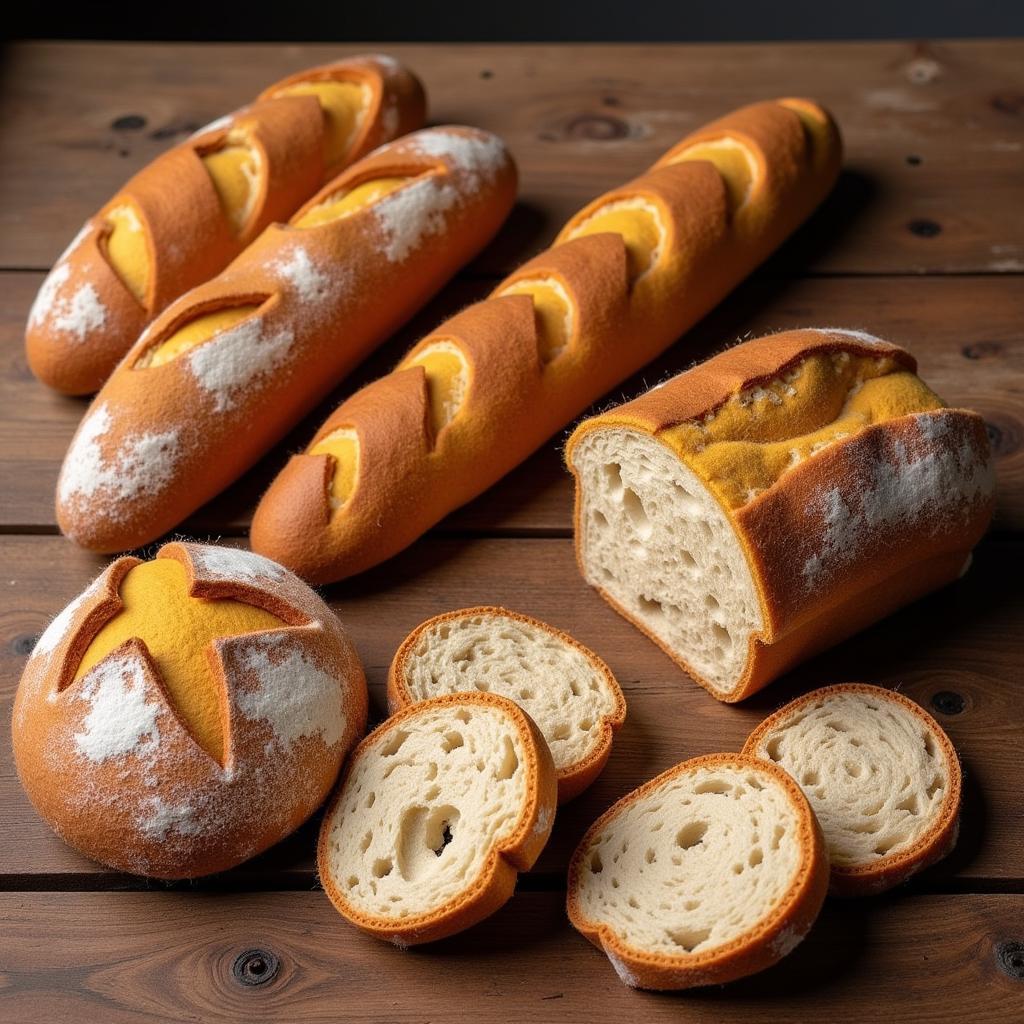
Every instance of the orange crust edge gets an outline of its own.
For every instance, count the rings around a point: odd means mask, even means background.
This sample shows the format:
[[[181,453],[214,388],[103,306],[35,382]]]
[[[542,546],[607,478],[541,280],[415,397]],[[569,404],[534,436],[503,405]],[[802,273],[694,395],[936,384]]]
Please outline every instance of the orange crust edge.
[[[756,752],[758,745],[765,735],[806,704],[833,693],[864,693],[899,705],[923,723],[943,751],[949,774],[949,786],[937,820],[931,828],[906,849],[861,866],[831,866],[830,894],[839,897],[855,897],[879,894],[903,883],[913,875],[939,861],[951,852],[957,842],[962,798],[962,771],[956,750],[948,736],[936,720],[916,702],[895,691],[866,683],[845,683],[819,688],[786,704],[767,718],[751,732],[742,749],[743,754],[771,763]]]

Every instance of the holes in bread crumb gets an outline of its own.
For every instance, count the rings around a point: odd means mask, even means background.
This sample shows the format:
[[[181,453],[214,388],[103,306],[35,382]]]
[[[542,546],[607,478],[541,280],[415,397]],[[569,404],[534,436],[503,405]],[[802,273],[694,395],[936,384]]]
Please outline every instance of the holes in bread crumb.
[[[604,865],[599,850],[595,849],[592,852],[589,858],[588,867],[592,874],[600,874],[603,870]]]
[[[648,539],[653,531],[653,525],[650,521],[639,495],[631,488],[624,488],[622,499],[626,514],[640,538],[644,540]]]
[[[622,500],[624,490],[624,486],[621,475],[621,465],[614,463],[607,463],[602,468],[602,473],[604,485],[612,499],[618,501]]]
[[[771,848],[774,850],[780,850],[781,842],[786,833],[785,827],[781,825],[774,825],[771,843]]]
[[[912,793],[903,800],[895,805],[896,809],[906,811],[912,815],[919,815],[919,805],[918,798],[916,793]]]
[[[765,751],[769,759],[775,762],[779,762],[782,757],[782,736],[774,736],[765,744]]]
[[[937,792],[941,791],[943,788],[942,782],[940,778],[936,776],[929,785],[926,790],[926,794],[929,799],[933,798]]]
[[[424,774],[425,781],[431,781],[436,778],[438,771],[438,766],[435,762],[431,762],[428,766]]]
[[[732,637],[729,631],[724,627],[718,623],[712,623],[711,631],[717,646],[728,647],[732,645]]]
[[[648,848],[645,853],[644,859],[646,864],[651,864],[655,863],[656,859],[656,851],[652,848]]]
[[[358,878],[353,875],[349,875],[346,880],[346,888],[350,890],[354,888],[358,885]]]
[[[519,765],[519,760],[511,740],[508,736],[502,736],[503,751],[501,761],[495,773],[495,777],[499,780],[506,780],[512,777],[518,769]]]
[[[716,597],[711,594],[707,594],[704,599],[705,608],[712,612],[720,609],[720,603]]]
[[[753,868],[759,866],[763,861],[763,850],[759,847],[753,847],[748,856],[748,865]]]
[[[534,699],[535,695],[534,691],[525,687],[520,689],[519,694],[520,699],[525,700],[529,700]]]
[[[845,733],[849,731],[847,726],[843,723],[835,720],[831,720],[825,723],[825,725],[832,730],[838,732]]]
[[[580,721],[579,726],[580,731],[588,732],[592,729],[594,724],[592,720],[588,718],[586,718]]]
[[[719,795],[732,793],[732,784],[722,779],[712,778],[703,781],[694,786],[693,792],[696,794],[715,794]]]
[[[936,756],[936,749],[933,738],[930,734],[925,734],[924,739],[924,748],[928,757],[934,759]]]
[[[678,555],[680,563],[686,568],[694,568],[697,564],[696,560],[690,552],[686,550],[682,550]]]
[[[381,749],[381,755],[389,757],[395,755],[408,738],[410,733],[398,729],[386,742]]]
[[[686,952],[692,952],[709,938],[710,934],[710,928],[680,927],[666,929],[667,936],[678,946]]]
[[[677,846],[684,850],[690,849],[702,843],[704,837],[707,832],[708,824],[702,821],[695,821],[685,825],[677,832],[675,841]]]
[[[440,787],[436,784],[432,786],[425,792],[424,797],[428,802],[436,799],[440,794]]]
[[[801,784],[804,786],[814,786],[818,784],[820,780],[820,777],[817,771],[811,770],[807,770],[802,773],[801,778]]]
[[[569,738],[570,732],[570,728],[568,724],[564,722],[560,722],[551,732],[551,740],[565,740]]]
[[[483,692],[490,692],[490,683],[484,679],[476,679],[473,684],[476,690]]]
[[[397,843],[399,870],[405,880],[414,881],[433,871],[438,860],[455,839],[457,825],[460,819],[460,811],[450,804],[434,808],[415,806],[406,811],[400,823]]]
[[[393,862],[391,858],[376,858],[372,866],[372,873],[375,878],[379,879],[388,876],[393,869]]]
[[[463,746],[465,741],[463,735],[457,731],[453,730],[446,733],[441,742],[441,748],[446,754]]]
[[[638,603],[640,611],[644,616],[655,618],[662,616],[664,612],[662,605],[658,602],[641,595],[638,599]]]
[[[634,909],[639,909],[639,904],[634,896],[630,896],[627,902],[630,907]]]
[[[691,492],[684,486],[677,482],[672,482],[675,489],[675,499],[680,511],[685,515],[697,517],[701,511],[701,505]]]
[[[844,767],[846,774],[852,778],[859,778],[863,771],[862,767],[859,763],[851,761],[844,761]]]
[[[900,842],[898,837],[891,836],[877,842],[872,850],[876,855],[883,856],[887,854]]]
[[[360,852],[365,853],[372,841],[372,832],[367,831],[362,838],[359,845]]]
[[[373,808],[375,802],[376,796],[375,792],[371,791],[365,799],[364,804],[367,809]]]
[[[752,790],[759,791],[763,790],[763,785],[757,777],[753,775],[748,775],[745,779],[746,783]]]
[[[609,524],[607,517],[598,509],[594,509],[592,512],[592,518],[595,524],[602,530],[607,528]]]
[[[458,709],[454,715],[455,719],[464,723],[467,724],[471,721],[471,715],[466,709]]]

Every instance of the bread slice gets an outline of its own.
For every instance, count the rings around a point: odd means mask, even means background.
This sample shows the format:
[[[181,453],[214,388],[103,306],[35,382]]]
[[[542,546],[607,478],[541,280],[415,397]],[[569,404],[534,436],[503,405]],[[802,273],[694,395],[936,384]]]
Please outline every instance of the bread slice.
[[[364,739],[355,750],[321,828],[317,864],[325,890],[339,912],[360,929],[402,947],[441,939],[480,921],[502,906],[513,893],[518,871],[530,869],[546,843],[554,822],[557,788],[554,765],[541,733],[520,706],[494,693],[444,695],[400,710]]]
[[[625,698],[607,665],[591,651],[565,633],[541,621],[498,607],[475,607],[441,614],[422,623],[403,641],[391,665],[388,681],[388,702],[392,711],[443,693],[488,691],[510,698],[526,710],[542,732],[552,754],[558,778],[559,803],[563,803],[579,794],[597,778],[609,758],[614,732],[624,723],[626,712]]]
[[[738,345],[628,403],[583,422],[570,437],[565,456],[576,478],[575,536],[580,567],[587,581],[719,700],[741,700],[796,663],[961,575],[992,514],[994,476],[984,420],[971,410],[948,408],[918,377],[911,354],[862,332],[828,328],[791,331]]]
[[[759,971],[787,955],[807,934],[821,907],[828,886],[828,863],[823,838],[807,799],[792,779],[775,765],[742,755],[715,754],[684,761],[620,800],[594,823],[577,847],[570,864],[567,908],[572,925],[607,954],[622,981],[633,988],[678,989],[721,983]]]
[[[790,703],[764,721],[745,742],[744,753],[779,764],[802,786],[822,826],[831,861],[831,889],[834,894],[851,896],[885,891],[947,854],[956,842],[961,798],[961,772],[956,752],[942,728],[918,704],[895,692],[864,684],[844,684],[818,689]]]

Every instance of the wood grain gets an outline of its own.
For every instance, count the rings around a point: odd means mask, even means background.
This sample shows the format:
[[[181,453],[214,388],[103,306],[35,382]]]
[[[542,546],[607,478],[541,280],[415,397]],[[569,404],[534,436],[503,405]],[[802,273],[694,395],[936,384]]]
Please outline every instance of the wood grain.
[[[785,265],[835,273],[1024,271],[1024,208],[1019,200],[1024,94],[1020,41],[926,43],[720,45],[449,45],[397,45],[387,48],[419,72],[428,88],[433,122],[469,122],[504,136],[522,167],[521,202],[508,229],[476,266],[491,271],[507,268],[546,243],[566,217],[595,195],[638,174],[683,134],[743,103],[805,90],[834,109],[847,139],[847,170],[832,200],[784,256]],[[5,64],[0,110],[6,138],[0,154],[0,267],[47,268],[88,217],[137,169],[203,124],[247,101],[279,75],[360,51],[360,45],[83,44],[33,43],[11,47]]]
[[[779,704],[814,687],[838,681],[861,680],[897,687],[937,715],[964,759],[967,795],[961,840],[954,855],[930,872],[921,883],[930,888],[959,888],[969,881],[997,888],[1020,883],[1024,875],[1024,810],[1020,800],[1019,767],[1024,761],[1024,705],[1014,697],[1019,667],[1019,632],[1024,597],[1015,582],[1024,574],[1024,543],[990,542],[979,548],[974,567],[962,581],[900,613],[811,662],[738,707],[715,702],[583,583],[575,568],[570,542],[563,539],[445,541],[426,539],[382,568],[325,593],[350,630],[367,671],[375,714],[383,715],[386,670],[400,641],[416,624],[445,609],[495,603],[542,618],[570,632],[605,658],[625,690],[630,710],[605,772],[589,791],[559,812],[554,835],[535,870],[541,875],[557,875],[559,885],[572,849],[590,822],[615,800],[645,780],[685,758],[714,751],[739,749],[749,731]],[[0,592],[0,717],[9,718],[10,704],[26,655],[49,618],[82,589],[103,562],[55,537],[10,536],[0,539],[0,560],[8,575]],[[6,729],[0,738],[0,859],[7,886],[102,886],[129,884],[66,849],[35,816],[14,776]],[[261,858],[214,881],[214,885],[307,885],[311,882],[314,827],[310,827]],[[964,710],[955,714],[936,713],[932,697],[944,691],[960,695]]]
[[[776,967],[726,986],[672,994],[634,993],[617,979],[606,958],[569,927],[560,894],[519,893],[493,917],[466,933],[436,945],[402,952],[358,933],[342,921],[321,893],[235,894],[136,893],[80,894],[11,893],[0,896],[1,1017],[24,1024],[71,1020],[78,1024],[165,1021],[419,1021],[472,1022],[629,1020],[806,1023],[809,1019],[854,1024],[886,1018],[904,1022],[951,1021],[953,1008],[968,1003],[971,1024],[1003,1024],[1020,1019],[1024,983],[1013,973],[1011,943],[1022,938],[1024,895],[917,896],[828,903],[807,939]],[[261,957],[263,984],[245,985],[236,975]]]
[[[688,367],[737,338],[789,327],[826,324],[865,327],[912,350],[919,358],[922,376],[951,404],[977,408],[990,423],[1000,479],[996,529],[1024,529],[1024,290],[1015,278],[824,278],[785,280],[761,275],[745,284],[664,356],[608,397],[611,401],[638,393],[647,385]],[[25,363],[21,340],[24,316],[41,275],[0,273],[0,353],[0,460],[10,481],[0,512],[0,528],[56,531],[52,496],[61,461],[86,404],[83,400],[58,396],[33,380]],[[257,499],[291,451],[300,450],[343,396],[396,363],[409,343],[452,312],[485,294],[489,282],[460,280],[450,286],[333,395],[251,472],[183,527],[202,536],[245,532]],[[560,450],[565,435],[560,435],[529,461],[472,504],[448,517],[442,532],[567,533],[571,528],[571,481],[561,465]]]

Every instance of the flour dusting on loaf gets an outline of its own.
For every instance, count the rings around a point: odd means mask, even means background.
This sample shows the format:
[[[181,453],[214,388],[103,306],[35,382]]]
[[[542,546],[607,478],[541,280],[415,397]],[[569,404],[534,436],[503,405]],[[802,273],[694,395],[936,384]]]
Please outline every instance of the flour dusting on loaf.
[[[382,199],[372,208],[384,236],[384,252],[391,262],[403,262],[420,246],[425,238],[441,234],[446,228],[446,213],[460,201],[459,193],[449,185],[435,178],[429,177],[412,182]]]
[[[468,176],[472,188],[480,188],[486,180],[493,179],[508,162],[508,153],[498,136],[478,134],[466,135],[440,130],[422,132],[414,139],[414,148],[423,155],[442,158]]]
[[[291,575],[282,566],[268,558],[247,550],[210,545],[196,548],[193,557],[193,562],[204,575],[224,580],[234,580],[247,583],[281,581]]]
[[[292,248],[270,263],[268,269],[295,288],[302,300],[311,303],[321,302],[328,298],[332,282],[338,278],[342,272],[340,268],[333,267],[329,270],[317,266],[311,258],[307,249],[299,244],[295,244]]]

